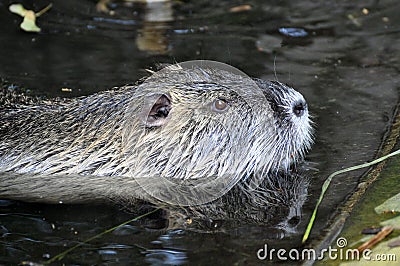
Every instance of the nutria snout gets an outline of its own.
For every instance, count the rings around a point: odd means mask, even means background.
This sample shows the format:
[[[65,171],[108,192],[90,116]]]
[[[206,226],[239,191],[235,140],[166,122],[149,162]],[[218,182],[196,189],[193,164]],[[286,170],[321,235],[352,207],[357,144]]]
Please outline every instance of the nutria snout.
[[[239,184],[244,190],[257,188],[265,179],[281,171],[288,172],[292,164],[302,159],[312,142],[312,129],[306,101],[300,93],[280,82],[249,78],[239,71],[219,63],[206,64],[203,60],[201,66],[183,63],[165,68],[153,74],[142,83],[134,86],[127,86],[81,98],[63,101],[48,101],[33,105],[9,104],[1,107],[0,130],[0,196],[31,201],[58,202],[84,202],[108,199],[115,200],[156,199],[182,205],[195,205],[209,202],[225,194]]]
[[[296,103],[295,103],[292,110],[294,114],[298,117],[300,117],[304,115],[307,110],[307,105],[305,101],[300,101]]]

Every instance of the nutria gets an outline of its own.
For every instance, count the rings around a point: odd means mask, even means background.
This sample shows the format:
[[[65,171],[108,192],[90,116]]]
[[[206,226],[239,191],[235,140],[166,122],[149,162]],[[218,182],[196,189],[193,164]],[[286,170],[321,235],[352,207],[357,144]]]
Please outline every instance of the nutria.
[[[81,98],[65,100],[30,100],[5,91],[1,96],[0,117],[0,197],[21,200],[52,203],[76,203],[108,200],[133,202],[137,199],[151,200],[156,199],[179,205],[200,205],[217,199],[231,191],[239,190],[247,196],[260,189],[260,185],[283,172],[288,174],[292,165],[302,159],[305,151],[309,149],[312,141],[312,131],[306,102],[300,93],[277,81],[267,81],[249,78],[238,70],[221,63],[202,61],[200,63],[187,62],[167,67],[153,74],[140,84],[118,88]],[[15,100],[22,99],[22,103]]]

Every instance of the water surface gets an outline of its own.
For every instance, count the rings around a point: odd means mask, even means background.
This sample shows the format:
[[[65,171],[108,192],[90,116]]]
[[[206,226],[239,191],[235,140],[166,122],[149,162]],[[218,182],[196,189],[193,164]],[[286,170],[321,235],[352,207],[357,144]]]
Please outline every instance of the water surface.
[[[157,226],[134,223],[85,245],[66,257],[63,262],[67,264],[181,264],[185,263],[208,264],[257,264],[256,251],[267,243],[274,248],[300,247],[301,235],[317,198],[324,178],[333,171],[373,159],[378,151],[390,124],[399,97],[400,69],[400,19],[398,15],[400,5],[396,0],[355,2],[351,1],[302,1],[298,3],[291,1],[247,1],[252,10],[234,13],[228,10],[240,3],[236,1],[192,1],[148,6],[141,4],[124,5],[120,2],[111,5],[115,15],[97,12],[94,1],[55,1],[51,10],[37,20],[43,32],[39,34],[24,33],[18,28],[22,18],[8,12],[8,6],[12,1],[1,1],[0,6],[1,48],[0,53],[0,77],[29,90],[36,95],[71,97],[84,95],[133,82],[146,74],[145,69],[160,63],[169,63],[201,59],[220,61],[238,68],[251,76],[285,82],[299,90],[306,98],[316,126],[316,143],[307,158],[311,180],[308,200],[303,208],[303,218],[297,233],[273,241],[264,226],[249,225],[227,233],[199,233],[182,230],[161,231],[149,229]],[[119,208],[104,206],[54,206],[2,201],[0,219],[1,238],[0,261],[17,263],[23,260],[42,261],[93,235],[133,217]],[[311,237],[315,238],[321,235],[336,209],[354,189],[363,171],[342,175],[335,179],[320,209],[318,219]],[[49,1],[20,1],[28,8],[40,11]]]

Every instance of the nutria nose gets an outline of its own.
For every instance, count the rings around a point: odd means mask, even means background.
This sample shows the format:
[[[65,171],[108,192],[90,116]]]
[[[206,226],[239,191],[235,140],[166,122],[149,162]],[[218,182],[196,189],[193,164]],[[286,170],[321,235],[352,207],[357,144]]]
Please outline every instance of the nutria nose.
[[[299,117],[303,116],[305,112],[307,109],[307,103],[304,101],[300,101],[294,104],[293,109],[292,109],[294,114],[298,117]]]

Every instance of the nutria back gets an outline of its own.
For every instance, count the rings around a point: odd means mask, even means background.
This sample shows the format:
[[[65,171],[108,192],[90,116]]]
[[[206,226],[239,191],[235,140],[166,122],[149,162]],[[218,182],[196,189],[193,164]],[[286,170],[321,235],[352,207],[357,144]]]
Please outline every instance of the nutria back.
[[[290,172],[291,166],[303,158],[304,152],[309,149],[312,141],[312,132],[306,102],[301,94],[280,82],[251,79],[239,71],[221,63],[202,61],[201,66],[188,62],[168,67],[153,74],[141,84],[119,88],[76,99],[63,101],[26,101],[22,104],[3,104],[0,116],[0,196],[5,198],[55,203],[60,202],[74,203],[107,200],[133,202],[137,199],[156,200],[181,205],[198,205],[211,202],[226,194],[234,188],[246,193],[259,189],[266,179]]]

